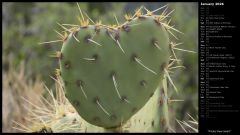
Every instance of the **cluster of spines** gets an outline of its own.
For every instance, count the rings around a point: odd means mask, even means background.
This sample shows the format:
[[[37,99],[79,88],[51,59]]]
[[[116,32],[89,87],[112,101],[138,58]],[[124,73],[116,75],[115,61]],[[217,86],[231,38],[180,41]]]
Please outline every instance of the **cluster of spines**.
[[[197,133],[199,132],[198,127],[198,121],[194,118],[188,113],[187,114],[187,115],[189,118],[185,120],[180,120],[176,119],[176,121],[180,126],[185,133]]]

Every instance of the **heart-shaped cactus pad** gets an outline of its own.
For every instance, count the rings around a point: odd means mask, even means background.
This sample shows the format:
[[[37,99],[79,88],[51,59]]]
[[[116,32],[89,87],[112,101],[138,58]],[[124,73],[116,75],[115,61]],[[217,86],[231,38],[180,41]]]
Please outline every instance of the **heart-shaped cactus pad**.
[[[60,59],[60,71],[66,92],[66,96],[71,103],[75,108],[82,118],[91,124],[106,128],[118,127],[129,119],[146,104],[155,91],[159,86],[164,74],[164,67],[168,64],[170,57],[169,36],[164,22],[163,21],[165,16],[148,14],[143,14],[137,11],[133,17],[126,16],[127,21],[121,25],[112,26],[104,25],[100,23],[88,24],[88,20],[82,20],[81,26],[70,29],[69,34],[65,37],[61,51],[58,55]]]

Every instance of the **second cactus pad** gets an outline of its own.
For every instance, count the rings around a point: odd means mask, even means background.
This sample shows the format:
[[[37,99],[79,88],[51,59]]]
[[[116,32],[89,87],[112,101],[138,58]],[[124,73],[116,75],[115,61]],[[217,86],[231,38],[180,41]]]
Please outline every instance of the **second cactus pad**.
[[[60,53],[59,51],[60,61],[60,70],[66,92],[66,96],[83,119],[92,124],[106,128],[118,127],[125,122],[147,103],[150,97],[151,97],[163,78],[164,71],[164,67],[168,64],[170,55],[168,31],[162,26],[160,18],[155,16],[139,15],[133,18],[129,18],[124,24],[115,27],[113,26],[109,26],[98,23],[94,25],[85,25],[71,30],[71,32],[65,39]]]

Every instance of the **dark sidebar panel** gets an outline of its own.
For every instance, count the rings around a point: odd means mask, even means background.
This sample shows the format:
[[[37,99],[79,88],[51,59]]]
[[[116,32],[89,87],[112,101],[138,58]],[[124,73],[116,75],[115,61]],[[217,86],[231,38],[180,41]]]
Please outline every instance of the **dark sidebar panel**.
[[[215,2],[209,0],[205,2],[199,2],[199,71],[199,121],[200,125],[199,129],[200,133],[211,133],[215,134],[224,133],[235,133],[239,131],[239,101],[240,97],[239,93],[240,89],[239,85],[240,83],[239,75],[240,63],[239,36],[238,19],[238,11],[239,7],[237,3],[225,2]]]

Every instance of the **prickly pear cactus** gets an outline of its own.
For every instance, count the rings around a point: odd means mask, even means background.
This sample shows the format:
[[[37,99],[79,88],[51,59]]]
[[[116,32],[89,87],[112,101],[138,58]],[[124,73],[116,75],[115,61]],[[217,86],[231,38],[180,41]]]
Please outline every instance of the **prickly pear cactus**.
[[[92,124],[92,129],[101,130],[97,127],[103,127],[105,132],[122,130],[118,128],[127,129],[125,123],[129,122],[133,124],[132,120],[147,115],[148,108],[154,108],[146,119],[141,119],[153,126],[147,131],[162,132],[171,130],[168,119],[167,89],[166,91],[167,79],[172,84],[177,93],[177,90],[170,77],[169,72],[175,68],[180,68],[184,66],[175,66],[175,63],[179,64],[179,60],[176,56],[174,50],[192,52],[187,50],[176,48],[179,43],[170,42],[170,34],[173,38],[178,39],[174,32],[182,33],[169,24],[171,20],[166,20],[172,12],[167,13],[165,6],[150,12],[145,6],[138,9],[133,16],[129,15],[125,15],[126,22],[119,24],[118,19],[116,25],[105,25],[100,22],[93,22],[91,18],[87,15],[83,16],[81,9],[78,4],[81,18],[79,16],[80,25],[63,24],[59,24],[64,30],[64,34],[56,31],[61,38],[60,40],[45,42],[43,43],[63,42],[62,49],[52,56],[59,58],[60,68],[56,70],[56,75],[61,77],[64,83],[65,95],[82,118],[89,123],[88,128]],[[161,15],[157,15],[153,13],[165,8]],[[139,131],[140,124],[135,124]],[[133,126],[131,126],[131,130],[127,131],[133,131]],[[162,84],[165,85],[161,91]],[[158,105],[161,99],[162,104]],[[144,8],[146,13],[142,13]],[[150,100],[153,95],[156,96]],[[145,109],[141,109],[146,105]],[[152,122],[154,118],[156,121]],[[133,115],[133,119],[130,119]]]
[[[83,20],[85,25],[72,30],[70,34],[66,38],[63,44],[60,54],[60,69],[61,75],[65,83],[66,96],[77,110],[81,117],[90,123],[99,126],[107,128],[118,127],[127,120],[145,105],[156,89],[159,85],[163,77],[164,71],[163,67],[168,63],[170,55],[168,31],[160,24],[161,22],[157,16],[147,15],[142,15],[140,11],[139,11],[134,18],[116,27],[106,27],[100,24],[90,25],[87,24],[87,20]],[[139,24],[136,26],[133,24]]]

